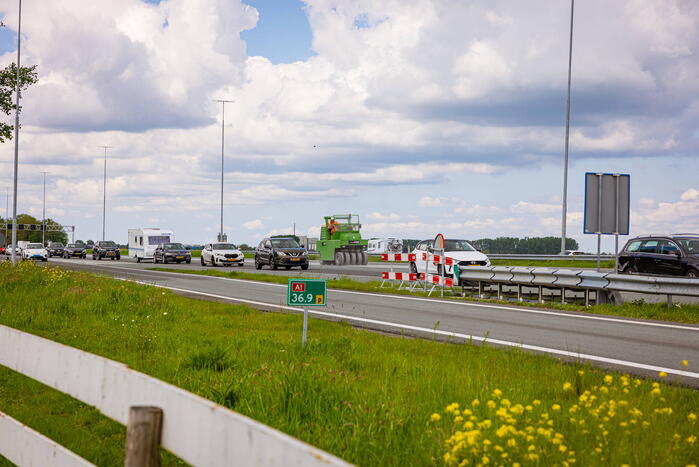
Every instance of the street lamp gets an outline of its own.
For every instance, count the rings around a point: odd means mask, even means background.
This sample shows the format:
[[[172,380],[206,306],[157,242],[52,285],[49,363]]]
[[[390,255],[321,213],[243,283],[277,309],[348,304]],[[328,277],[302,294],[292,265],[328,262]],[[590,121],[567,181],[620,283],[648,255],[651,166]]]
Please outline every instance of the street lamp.
[[[225,130],[225,104],[235,102],[231,100],[217,99],[213,101],[222,103],[222,122],[221,145],[221,194],[220,231],[218,237],[218,242],[223,242],[227,241],[227,237],[224,232],[223,215],[223,207],[224,175],[224,152]]]
[[[572,59],[573,26],[574,8],[574,0],[571,0],[570,28],[569,47],[568,80],[567,90],[566,111],[565,149],[564,162],[563,190],[562,213],[561,255],[565,255],[567,209],[567,188],[568,170],[569,148],[570,109],[571,103],[571,81]]]
[[[43,174],[43,197],[42,220],[42,243],[45,247],[46,218],[46,211],[45,207],[46,195],[46,175],[50,172],[39,172]]]
[[[16,98],[14,138],[15,136],[14,167],[13,194],[12,250],[11,255],[13,265],[16,265],[17,259],[16,253],[17,237],[17,198],[18,176],[18,160],[19,116],[20,84],[20,56],[21,34],[21,9],[22,1],[18,0],[19,7],[18,12],[17,57],[16,79],[15,88]]]
[[[104,149],[104,164],[103,187],[103,220],[102,239],[104,242],[105,238],[106,213],[106,173],[107,153],[107,149],[114,148],[110,146],[98,146]]]

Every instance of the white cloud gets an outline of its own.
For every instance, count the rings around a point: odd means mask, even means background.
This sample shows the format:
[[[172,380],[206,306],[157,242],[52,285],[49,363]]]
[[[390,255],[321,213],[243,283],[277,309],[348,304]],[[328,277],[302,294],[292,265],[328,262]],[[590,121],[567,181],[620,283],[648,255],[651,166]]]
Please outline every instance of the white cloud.
[[[251,230],[258,230],[264,228],[264,226],[263,222],[259,219],[255,219],[255,220],[248,221],[243,223],[243,225],[246,229]]]

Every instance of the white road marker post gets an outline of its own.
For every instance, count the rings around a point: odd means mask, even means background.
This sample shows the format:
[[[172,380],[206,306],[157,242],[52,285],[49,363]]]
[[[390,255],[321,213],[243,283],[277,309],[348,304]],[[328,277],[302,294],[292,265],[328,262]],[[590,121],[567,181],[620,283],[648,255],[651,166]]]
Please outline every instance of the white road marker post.
[[[302,335],[302,346],[305,347],[306,345],[307,338],[308,318],[308,307],[304,306],[303,330]]]

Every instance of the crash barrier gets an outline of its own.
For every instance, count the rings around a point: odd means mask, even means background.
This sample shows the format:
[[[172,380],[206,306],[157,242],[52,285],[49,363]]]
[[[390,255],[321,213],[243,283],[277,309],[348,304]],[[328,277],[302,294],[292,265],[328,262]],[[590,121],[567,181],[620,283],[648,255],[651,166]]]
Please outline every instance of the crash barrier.
[[[595,303],[621,303],[619,292],[632,292],[657,295],[667,295],[668,305],[672,305],[672,296],[688,296],[699,297],[699,279],[691,279],[679,277],[657,277],[598,272],[587,270],[490,266],[473,266],[460,269],[458,282],[475,284],[478,289],[478,296],[483,296],[483,285],[496,286],[499,299],[503,297],[502,285],[517,286],[517,299],[523,301],[523,287],[538,289],[538,300],[543,303],[543,290],[559,290],[561,297],[561,302],[565,303],[565,290],[584,292],[586,306],[591,300],[590,292],[595,292]]]
[[[533,261],[540,260],[571,260],[596,261],[597,256],[593,254],[575,255],[559,255],[561,254],[551,255],[525,254],[489,254],[486,255],[491,259],[506,260],[529,260]],[[616,256],[612,255],[600,255],[600,260],[614,260]]]
[[[182,389],[133,370],[123,364],[24,332],[0,325],[0,364],[58,390],[94,407],[106,416],[129,427],[127,431],[127,465],[138,465],[129,463],[129,454],[134,448],[132,440],[144,431],[142,421],[129,413],[139,413],[138,409],[160,409],[162,423],[156,423],[159,432],[154,434],[156,457],[158,444],[192,465],[210,466],[239,465],[272,466],[348,466],[349,464],[334,456],[265,425]],[[31,431],[28,427],[11,421],[0,415],[0,454],[18,465],[52,465],[66,466],[89,465],[89,463],[62,449],[60,458],[71,458],[64,463],[58,463],[54,456],[49,463],[44,456],[56,448],[55,443]],[[29,438],[31,443],[21,443]]]

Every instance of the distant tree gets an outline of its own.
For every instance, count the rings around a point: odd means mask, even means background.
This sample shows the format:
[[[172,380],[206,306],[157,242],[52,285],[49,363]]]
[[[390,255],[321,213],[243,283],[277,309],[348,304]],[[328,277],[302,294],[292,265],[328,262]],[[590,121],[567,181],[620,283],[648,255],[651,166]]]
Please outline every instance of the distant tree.
[[[17,67],[15,63],[11,64],[0,70],[0,112],[9,116],[16,108],[14,96],[16,81]],[[38,80],[38,76],[36,72],[36,66],[30,67],[20,67],[20,90],[24,92],[30,85],[35,84]],[[11,139],[14,131],[14,125],[8,124],[0,121],[0,144]],[[21,111],[21,105],[19,110]]]
[[[254,250],[255,248],[248,245],[244,243],[240,244],[239,243],[238,247],[240,250],[251,251],[249,250]]]
[[[86,244],[89,246],[93,246],[94,245],[94,241],[92,240],[87,240]]]
[[[556,254],[560,253],[560,237],[527,237],[523,238],[509,237],[500,237],[493,239],[486,238],[471,241],[474,247],[486,253],[495,254]],[[570,238],[566,238],[566,250],[575,250],[579,248],[577,241]]]
[[[403,239],[403,252],[412,252],[417,244],[423,240],[407,239]]]
[[[85,242],[82,240],[76,240],[75,243],[81,245],[85,245]]]

